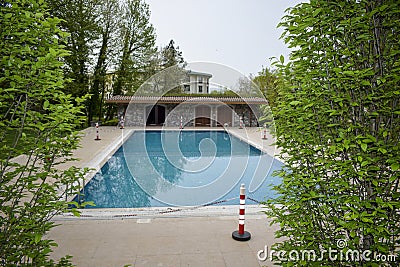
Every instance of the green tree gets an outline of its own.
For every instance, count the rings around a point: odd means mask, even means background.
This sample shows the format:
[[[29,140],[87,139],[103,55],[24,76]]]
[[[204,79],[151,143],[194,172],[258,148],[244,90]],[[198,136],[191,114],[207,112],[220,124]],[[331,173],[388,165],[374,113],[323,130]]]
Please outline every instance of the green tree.
[[[120,34],[121,46],[120,59],[118,64],[117,79],[113,89],[113,94],[116,95],[124,93],[133,94],[140,84],[148,78],[146,68],[149,65],[150,59],[156,51],[155,44],[155,35],[154,28],[150,22],[150,13],[149,6],[142,0],[129,0],[122,5],[122,12],[123,12],[120,24]]]
[[[256,76],[252,78],[252,80],[257,86],[261,91],[268,101],[270,107],[272,107],[276,106],[276,99],[278,94],[279,82],[278,76],[275,70],[271,70],[267,67],[263,67],[261,71],[260,70]]]
[[[289,63],[285,65],[282,58],[276,64],[285,83],[278,91],[278,106],[274,108],[277,131],[277,143],[281,148],[285,167],[279,174],[282,178],[282,183],[276,189],[280,195],[271,204],[269,213],[280,226],[277,237],[287,237],[273,249],[286,251],[286,260],[291,250],[299,251],[300,257],[292,253],[292,260],[280,262],[285,266],[378,266],[382,264],[399,266],[400,184],[400,105],[400,37],[400,2],[392,0],[331,1],[313,0],[291,8],[280,24],[284,29],[284,41],[294,50],[291,54]],[[372,258],[374,254],[397,254],[396,262],[376,262],[360,257],[353,260],[341,260],[338,251],[336,260],[325,253],[320,262],[302,259],[301,250],[314,250],[320,258],[322,250],[342,250],[344,254],[356,250],[362,252],[368,250],[373,252],[367,256]],[[340,239],[346,240],[345,247]]]
[[[175,47],[175,43],[174,40],[170,40],[170,41],[167,46],[161,49],[161,68],[163,69],[177,65],[179,65],[183,68],[186,64],[181,51],[179,50],[179,46]]]
[[[67,35],[58,28],[61,19],[49,16],[44,1],[28,0],[0,2],[0,52],[2,56],[0,60],[0,208],[0,266],[62,266],[69,265],[68,258],[63,258],[57,263],[49,259],[49,254],[54,243],[44,236],[55,224],[49,220],[58,212],[67,210],[67,203],[59,199],[65,199],[66,185],[75,183],[84,174],[74,168],[62,171],[57,166],[71,159],[71,150],[77,147],[79,140],[74,128],[82,122],[81,108],[72,104],[71,96],[63,93],[64,81],[61,58],[69,55],[62,44]],[[77,98],[73,102],[82,103],[83,99]]]
[[[182,84],[187,78],[187,72],[185,69],[186,63],[178,46],[175,47],[175,44],[173,40],[170,40],[169,44],[159,50],[151,57],[147,72],[152,78],[148,85],[151,89],[149,90],[150,94],[164,94],[175,95],[183,93],[181,86],[175,86],[178,84]]]
[[[99,38],[99,12],[100,0],[46,0],[49,5],[51,14],[56,17],[62,19],[60,25],[61,29],[69,33],[66,49],[69,51],[69,55],[65,58],[64,73],[66,77],[70,79],[65,88],[66,92],[78,97],[81,97],[89,92],[90,85],[89,78],[94,56],[94,51],[96,47],[96,42]],[[92,116],[92,103],[89,99],[86,104],[86,114]],[[93,98],[95,100],[96,94]]]
[[[92,121],[95,114],[98,114],[99,119],[102,120],[102,109],[105,90],[105,80],[108,68],[112,63],[112,58],[115,54],[117,49],[116,42],[118,30],[118,15],[120,12],[119,4],[117,0],[102,0],[101,4],[98,7],[99,18],[97,23],[99,28],[100,37],[98,41],[99,45],[99,51],[97,55],[97,62],[94,68],[90,91],[91,96],[88,111],[88,122]]]

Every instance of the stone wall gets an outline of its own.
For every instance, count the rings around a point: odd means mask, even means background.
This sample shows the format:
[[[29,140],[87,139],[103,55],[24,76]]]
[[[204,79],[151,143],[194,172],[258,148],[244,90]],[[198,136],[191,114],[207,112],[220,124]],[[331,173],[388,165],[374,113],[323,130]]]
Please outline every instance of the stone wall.
[[[125,126],[144,126],[146,122],[145,119],[145,112],[147,104],[132,104],[131,102],[127,108],[125,107],[126,108],[125,115]]]
[[[166,116],[164,125],[170,127],[179,127],[181,118],[182,117],[183,127],[194,127],[195,111],[197,105],[193,104],[183,104],[179,105],[175,104],[162,104],[165,108],[165,114]],[[131,103],[129,106],[123,105],[119,106],[118,111],[119,119],[122,114],[125,114],[125,126],[145,126],[147,118],[146,107],[153,105],[151,104],[145,104],[139,103],[135,104]],[[239,117],[242,116],[244,125],[253,127],[258,126],[258,121],[261,115],[260,110],[258,106],[252,106],[251,109],[246,105],[234,105],[233,108],[234,113],[233,118],[232,127],[239,127],[240,122]],[[209,105],[211,108],[211,123],[214,128],[218,125],[216,121],[217,117],[217,105]]]
[[[165,126],[172,127],[179,127],[181,118],[182,116],[182,123],[184,127],[189,125],[189,127],[194,126],[194,121],[195,115],[194,106],[189,104],[177,105],[173,104],[169,104],[167,108],[165,124]]]

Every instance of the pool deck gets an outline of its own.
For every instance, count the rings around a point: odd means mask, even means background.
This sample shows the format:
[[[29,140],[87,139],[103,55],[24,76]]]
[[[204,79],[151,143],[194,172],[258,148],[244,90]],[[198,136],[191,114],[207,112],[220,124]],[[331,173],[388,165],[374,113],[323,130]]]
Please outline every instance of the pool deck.
[[[84,210],[80,219],[67,214],[61,215],[54,218],[55,223],[59,225],[50,231],[48,238],[55,240],[59,245],[52,254],[52,258],[57,259],[68,254],[73,256],[73,263],[79,266],[190,266],[274,266],[270,261],[258,261],[257,252],[277,242],[273,233],[278,229],[277,225],[269,226],[270,220],[263,212],[264,207],[257,205],[246,206],[246,231],[251,232],[252,238],[246,242],[232,240],[231,233],[238,228],[238,206],[214,206],[191,208],[175,208],[125,209],[108,209]],[[94,169],[88,176],[88,180],[99,169],[118,148],[124,139],[130,135],[134,130],[143,128],[127,128],[123,130],[115,127],[100,127],[100,141],[95,141],[96,133],[94,128],[88,128],[82,131],[81,147],[74,152],[74,156],[81,160],[61,166],[66,168],[73,164],[78,167],[89,167]],[[272,138],[267,132],[267,141],[261,138],[261,131],[256,128],[227,128],[228,132],[273,156],[277,153],[275,148],[271,146]],[[218,130],[218,128],[204,128],[208,130]]]

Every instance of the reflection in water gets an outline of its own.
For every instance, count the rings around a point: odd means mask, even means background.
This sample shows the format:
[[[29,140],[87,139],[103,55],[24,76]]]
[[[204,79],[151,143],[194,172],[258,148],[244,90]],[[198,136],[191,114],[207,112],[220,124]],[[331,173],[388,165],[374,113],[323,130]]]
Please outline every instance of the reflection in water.
[[[227,172],[228,165],[232,170],[232,157],[239,162],[246,161],[245,168],[240,170],[242,174],[239,182],[235,182],[233,189],[221,195],[219,199],[226,199],[236,197],[241,183],[249,185],[253,177],[259,184],[264,181],[250,197],[263,201],[267,198],[274,197],[274,193],[270,188],[269,184],[277,184],[281,181],[276,177],[272,177],[271,172],[282,167],[280,162],[254,148],[234,137],[230,137],[227,133],[219,131],[168,131],[164,132],[156,131],[148,131],[146,132],[135,132],[117,151],[85,187],[85,201],[95,201],[96,208],[116,208],[162,206],[167,205],[151,197],[172,190],[172,185],[191,188],[200,188],[211,184],[219,177]],[[185,206],[185,199],[189,200],[187,206],[198,202],[189,199],[194,196],[178,196],[183,199],[178,202]],[[264,168],[260,173],[258,164],[263,164]],[[264,169],[272,165],[270,171]],[[237,200],[231,203],[222,204],[237,204]]]
[[[94,201],[97,208],[114,207],[124,208],[129,207],[146,207],[150,206],[150,199],[148,195],[140,189],[139,185],[135,181],[132,176],[126,174],[127,167],[121,147],[104,165],[101,169],[91,180],[85,187],[85,195],[84,197],[86,201]]]

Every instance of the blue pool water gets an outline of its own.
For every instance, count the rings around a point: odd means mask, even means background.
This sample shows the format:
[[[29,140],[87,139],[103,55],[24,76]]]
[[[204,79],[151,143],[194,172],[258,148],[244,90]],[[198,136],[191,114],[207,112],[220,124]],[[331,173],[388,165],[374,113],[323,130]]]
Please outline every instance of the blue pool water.
[[[257,149],[223,131],[138,131],[133,133],[105,164],[97,174],[88,182],[83,191],[85,201],[92,201],[97,205],[93,208],[117,208],[175,206],[192,206],[205,204],[238,197],[240,184],[244,183],[248,189],[247,196],[259,201],[264,201],[275,196],[272,186],[281,183],[280,179],[271,174],[282,167],[282,163]],[[238,204],[237,199],[219,203],[223,205]],[[247,201],[248,205],[256,202]]]

